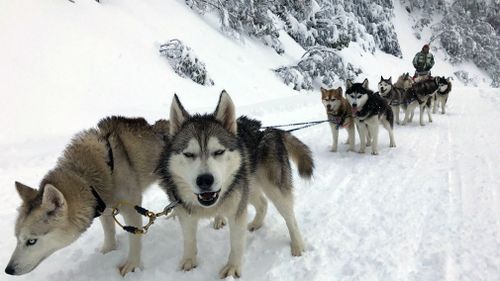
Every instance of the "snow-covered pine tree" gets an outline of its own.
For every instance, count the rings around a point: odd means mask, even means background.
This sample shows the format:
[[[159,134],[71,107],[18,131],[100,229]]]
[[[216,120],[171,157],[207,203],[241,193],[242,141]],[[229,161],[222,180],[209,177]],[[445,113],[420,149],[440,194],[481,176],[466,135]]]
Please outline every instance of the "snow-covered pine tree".
[[[209,78],[205,65],[194,53],[191,48],[190,48],[181,41],[177,39],[173,39],[161,45],[159,50],[161,55],[166,57],[169,63],[177,74],[184,78],[188,78],[197,83],[203,85],[214,85],[213,80]]]

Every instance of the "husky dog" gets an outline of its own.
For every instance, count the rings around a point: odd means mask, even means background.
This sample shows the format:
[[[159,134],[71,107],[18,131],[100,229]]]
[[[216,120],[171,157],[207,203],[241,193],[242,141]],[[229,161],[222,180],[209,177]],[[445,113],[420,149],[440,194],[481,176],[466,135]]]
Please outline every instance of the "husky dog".
[[[115,230],[113,218],[108,213],[111,207],[121,200],[126,200],[134,204],[141,204],[141,193],[159,177],[154,174],[167,135],[168,121],[157,122],[156,126],[151,126],[142,118],[132,119],[121,117],[108,117],[99,122],[97,128],[83,131],[76,135],[58,160],[55,168],[48,172],[42,180],[38,191],[16,181],[16,189],[23,201],[15,227],[17,245],[5,272],[12,275],[21,275],[32,271],[42,261],[56,251],[74,242],[92,223],[95,217],[100,217],[104,232],[104,242],[101,252],[105,253],[116,249]],[[129,239],[129,254],[127,260],[119,267],[120,273],[124,275],[140,266],[141,236],[130,234]],[[128,225],[141,226],[141,217],[134,209],[124,209],[121,211]]]
[[[332,146],[331,151],[336,153],[337,149],[339,129],[342,128],[346,128],[348,133],[348,141],[350,151],[354,151],[355,139],[355,133],[354,122],[352,114],[352,110],[351,106],[347,100],[343,97],[342,88],[338,87],[337,89],[328,89],[321,88],[322,97],[322,101],[326,109],[327,114],[332,134]]]
[[[399,126],[400,122],[399,117],[401,100],[402,98],[402,92],[404,91],[396,87],[392,83],[392,77],[385,79],[381,75],[381,79],[378,84],[379,94],[384,98],[385,98],[388,103],[391,107],[395,117],[396,122]]]
[[[410,76],[408,72],[406,73],[404,73],[398,77],[398,79],[394,85],[392,85],[402,91],[405,91],[411,87],[414,82]]]
[[[429,122],[432,122],[432,117],[430,112],[431,104],[433,96],[439,87],[438,82],[440,78],[436,76],[436,78],[415,83],[404,93],[402,107],[405,111],[405,117],[402,124],[404,125],[408,123],[414,109],[418,106],[420,107],[420,125],[424,127],[423,117],[426,107],[429,120]]]
[[[180,265],[181,269],[187,271],[197,266],[197,248],[196,233],[199,219],[214,217],[220,221],[223,216],[228,219],[230,230],[230,252],[227,264],[219,272],[221,278],[232,276],[237,278],[241,276],[242,257],[245,246],[247,223],[247,203],[251,203],[256,209],[256,217],[247,227],[252,231],[261,227],[267,208],[267,202],[262,191],[271,199],[286,222],[291,238],[292,255],[299,256],[304,250],[303,240],[298,228],[293,209],[292,181],[289,157],[298,165],[299,174],[303,177],[310,178],[314,168],[311,152],[308,147],[289,133],[275,129],[260,130],[261,126],[260,122],[243,117],[236,119],[234,104],[228,95],[224,90],[220,96],[218,104],[213,114],[191,115],[183,108],[177,96],[174,96],[170,112],[170,142],[166,145],[160,161],[159,172],[162,178],[161,184],[165,189],[170,199],[179,202],[175,211],[181,225],[184,241],[184,252]]]
[[[433,113],[437,113],[437,109],[440,103],[441,107],[441,113],[445,115],[445,108],[448,98],[450,92],[452,88],[451,78],[440,77],[438,83],[439,87],[434,96],[434,100]]]
[[[363,83],[354,83],[348,78],[347,83],[346,97],[352,107],[355,122],[358,129],[360,140],[360,153],[364,153],[366,148],[366,137],[368,133],[372,143],[372,155],[378,155],[378,132],[379,122],[388,131],[390,139],[390,147],[394,147],[396,146],[393,133],[393,114],[392,110],[385,99],[369,90],[368,85],[368,81],[366,78]]]

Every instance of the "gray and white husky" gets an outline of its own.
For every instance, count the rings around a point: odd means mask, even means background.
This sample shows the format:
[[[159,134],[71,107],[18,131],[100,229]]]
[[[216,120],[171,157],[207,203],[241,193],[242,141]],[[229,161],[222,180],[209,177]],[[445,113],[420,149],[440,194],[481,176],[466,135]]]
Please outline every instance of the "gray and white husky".
[[[452,88],[451,77],[447,78],[443,77],[440,77],[438,83],[439,87],[434,96],[434,98],[433,113],[437,113],[437,109],[440,104],[441,108],[441,113],[444,114],[446,113],[445,107],[448,100],[449,94],[450,93]]]
[[[386,99],[388,103],[391,107],[394,114],[395,120],[398,125],[401,123],[399,118],[400,112],[400,105],[402,100],[402,96],[403,90],[396,87],[392,84],[392,77],[385,79],[381,75],[381,79],[378,84],[379,93],[382,97]]]
[[[379,95],[370,90],[368,86],[368,80],[366,79],[361,83],[353,83],[349,78],[346,82],[347,86],[346,97],[351,106],[354,117],[359,134],[360,142],[360,153],[365,153],[367,143],[371,142],[373,155],[378,155],[378,135],[379,123],[388,131],[390,139],[390,147],[396,147],[393,131],[393,123],[394,117],[393,112],[386,100]]]
[[[421,107],[420,108],[420,125],[425,126],[423,120],[423,116],[426,109],[427,111],[429,122],[433,122],[430,110],[431,110],[431,104],[434,97],[435,93],[440,87],[439,82],[441,78],[439,77],[434,78],[420,81],[415,83],[403,94],[402,107],[405,112],[405,117],[403,121],[402,125],[406,125],[410,121],[414,111],[417,106]]]
[[[197,242],[196,237],[198,221],[203,218],[216,218],[215,226],[220,227],[224,222],[224,217],[228,219],[230,230],[230,253],[227,263],[221,270],[219,274],[222,279],[229,276],[240,277],[243,253],[245,246],[246,228],[252,231],[261,227],[267,210],[267,201],[263,193],[272,201],[285,220],[290,234],[292,255],[300,256],[304,250],[304,245],[293,210],[292,175],[289,157],[298,165],[299,174],[303,177],[310,178],[314,167],[310,149],[292,135],[284,131],[271,128],[261,131],[261,122],[244,117],[236,118],[234,105],[228,94],[224,90],[220,96],[218,104],[213,114],[191,115],[183,108],[177,96],[174,96],[170,113],[170,142],[166,145],[160,161],[159,172],[162,177],[162,184],[170,199],[179,202],[175,211],[180,222],[184,239],[184,252],[180,265],[181,269],[187,271],[197,266]],[[255,219],[247,226],[247,203],[252,203],[256,210]]]
[[[96,129],[85,130],[76,135],[58,160],[55,168],[48,172],[42,180],[38,190],[16,182],[16,189],[23,201],[15,227],[17,244],[5,272],[12,275],[21,275],[30,272],[46,258],[56,251],[69,245],[88,229],[95,217],[100,217],[104,233],[104,242],[101,252],[105,253],[116,249],[115,226],[108,207],[114,206],[118,201],[124,200],[140,205],[143,191],[159,178],[154,172],[161,154],[165,139],[168,135],[168,121],[160,121],[152,127],[142,118],[133,119],[121,117],[110,117],[100,121]],[[129,234],[129,254],[127,260],[118,268],[123,276],[141,266],[141,245],[140,236]],[[125,208],[120,210],[125,219],[127,225],[141,226],[141,216],[134,210]]]

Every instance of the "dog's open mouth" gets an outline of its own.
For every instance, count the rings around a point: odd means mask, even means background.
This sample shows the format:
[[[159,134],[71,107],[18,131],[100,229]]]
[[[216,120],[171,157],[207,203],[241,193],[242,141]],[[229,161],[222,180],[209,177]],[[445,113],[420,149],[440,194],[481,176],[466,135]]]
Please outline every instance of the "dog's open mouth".
[[[352,108],[352,112],[353,114],[357,114],[358,110],[358,108],[353,106]]]
[[[201,205],[202,204],[204,206],[210,206],[212,205],[218,200],[219,196],[220,190],[219,190],[215,192],[206,192],[198,194],[197,193],[197,198]]]

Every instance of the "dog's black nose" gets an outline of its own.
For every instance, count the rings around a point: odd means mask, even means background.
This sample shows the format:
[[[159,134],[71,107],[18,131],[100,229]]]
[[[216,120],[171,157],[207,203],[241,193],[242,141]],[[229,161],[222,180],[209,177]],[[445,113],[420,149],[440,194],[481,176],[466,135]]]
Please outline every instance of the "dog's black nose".
[[[5,273],[10,275],[14,275],[15,271],[13,267],[9,265],[9,267],[8,265],[5,269]]]
[[[357,107],[357,104],[355,103],[351,105],[354,107]]]
[[[200,189],[205,190],[210,190],[211,187],[214,181],[214,178],[212,174],[201,174],[203,175],[199,175],[196,180],[196,183]]]

